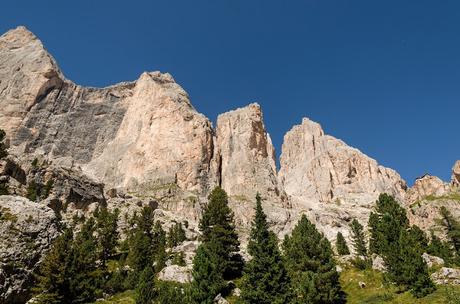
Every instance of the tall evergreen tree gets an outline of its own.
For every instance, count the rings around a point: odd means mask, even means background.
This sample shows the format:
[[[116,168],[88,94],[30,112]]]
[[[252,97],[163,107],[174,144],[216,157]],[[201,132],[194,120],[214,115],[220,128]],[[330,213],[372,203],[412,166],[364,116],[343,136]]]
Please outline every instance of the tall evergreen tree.
[[[356,255],[364,257],[368,257],[368,253],[366,243],[363,226],[355,219],[354,218],[352,222],[351,222],[350,226],[352,233],[352,244],[355,251]]]
[[[203,242],[198,248],[193,263],[193,272],[192,270],[193,279],[191,286],[191,296],[194,303],[201,304],[212,304],[216,296],[224,291],[226,284],[223,275],[223,270],[221,266],[222,257],[218,256],[218,252],[220,252],[220,248],[215,248],[221,246],[221,244],[211,233],[209,241]]]
[[[76,236],[74,242],[74,246],[71,257],[70,273],[69,277],[70,281],[70,298],[73,299],[71,303],[85,303],[93,301],[98,295],[99,289],[101,285],[101,272],[97,267],[96,262],[98,258],[97,249],[97,240],[95,234],[95,222],[94,218],[89,218],[82,226],[80,231]]]
[[[153,233],[152,229],[154,224],[154,220],[153,209],[150,207],[144,207],[139,215],[135,214],[133,217],[133,231],[130,232],[129,247],[128,264],[133,268],[134,272],[132,275],[135,279],[134,281],[139,278],[140,273],[148,266],[152,265],[154,260],[153,239]]]
[[[169,229],[168,238],[168,245],[170,248],[174,247],[178,245],[186,240],[186,236],[185,231],[182,226],[182,223],[178,222],[180,223],[176,223]]]
[[[431,235],[431,240],[427,248],[427,253],[431,255],[439,257],[443,259],[446,265],[451,265],[453,256],[453,252],[450,245],[447,243],[443,241],[432,232]]]
[[[96,221],[97,234],[99,257],[103,267],[105,270],[107,261],[115,252],[116,247],[118,243],[118,222],[119,210],[115,209],[112,213],[106,208],[102,208],[95,213]]]
[[[199,224],[199,228],[202,233],[202,239],[204,243],[210,240],[211,236],[222,245],[215,248],[221,251],[216,254],[222,258],[221,267],[223,268],[224,278],[231,279],[240,276],[243,265],[242,256],[238,253],[240,244],[239,242],[238,235],[235,229],[234,217],[233,213],[228,205],[228,200],[226,192],[221,187],[217,187],[213,189],[208,198],[208,204],[204,209],[202,217]]]
[[[0,160],[6,158],[8,154],[7,149],[5,142],[6,134],[4,130],[0,129]]]
[[[337,234],[336,243],[337,253],[340,255],[346,255],[350,254],[349,248],[348,247],[346,241],[341,232],[338,232]]]
[[[69,269],[69,258],[72,254],[73,234],[71,229],[65,229],[62,235],[55,240],[51,248],[44,258],[38,270],[36,288],[33,290],[38,294],[36,298],[37,304],[49,304],[70,303],[70,300],[66,297],[69,293],[68,277],[70,276]]]
[[[434,290],[433,284],[428,273],[426,264],[422,258],[423,244],[420,243],[421,237],[419,229],[415,227],[410,228],[409,223],[404,209],[390,196],[386,194],[381,194],[377,203],[375,213],[371,213],[369,221],[369,225],[371,233],[371,247],[374,252],[381,255],[387,267],[387,277],[404,289],[409,289],[415,296],[420,297],[424,296]]]
[[[152,304],[155,297],[154,280],[154,272],[153,268],[150,264],[140,273],[139,283],[136,288],[135,299],[135,304]]]
[[[447,236],[449,239],[455,251],[457,260],[460,256],[460,222],[457,221],[452,215],[448,209],[444,206],[442,206],[440,210],[443,225],[444,225],[447,231]]]
[[[166,247],[166,233],[163,229],[160,222],[158,220],[155,224],[153,231],[153,258],[156,263],[156,267],[157,271],[161,271],[165,266],[167,260]]]
[[[283,245],[288,268],[295,294],[293,303],[345,303],[345,295],[340,286],[339,278],[330,243],[327,238],[316,229],[315,225],[311,223],[304,214],[293,230],[292,235],[285,238]]]
[[[399,250],[399,263],[390,263],[388,273],[391,280],[401,285],[404,285],[409,287],[411,293],[418,298],[423,297],[431,293],[435,290],[434,284],[431,280],[428,272],[428,268],[421,255],[423,253],[422,248],[420,243],[418,231],[414,231],[412,228],[409,230],[403,230],[401,233],[399,243],[400,243]]]
[[[4,144],[4,140],[6,136],[5,132],[1,129],[0,130],[0,160],[5,158],[8,155],[5,143]],[[6,182],[0,182],[0,195],[5,195],[9,194],[8,189],[6,185]]]
[[[241,291],[241,297],[242,303],[275,304],[288,303],[291,297],[290,288],[290,281],[280,252],[278,246],[278,241],[276,235],[268,229],[268,224],[261,203],[261,197],[257,194],[256,201],[255,216],[252,225],[248,249],[248,253],[253,257],[246,265],[243,277],[243,285]]]

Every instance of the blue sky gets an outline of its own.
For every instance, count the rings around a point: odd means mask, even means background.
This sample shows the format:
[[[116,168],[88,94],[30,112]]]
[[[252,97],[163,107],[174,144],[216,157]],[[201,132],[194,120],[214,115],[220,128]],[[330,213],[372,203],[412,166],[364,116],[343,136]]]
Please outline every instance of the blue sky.
[[[297,1],[240,0],[128,1],[4,1],[0,13],[0,31],[4,32],[18,25],[25,25],[41,39],[68,78],[82,85],[103,86],[126,80],[136,80],[142,72],[157,70],[170,73],[188,92],[196,109],[215,121],[218,114],[255,101],[260,103],[264,112],[266,125],[279,155],[284,134],[305,116],[321,123],[326,132],[358,148],[384,165],[395,169],[411,184],[416,177],[428,172],[449,181],[452,164],[460,157],[460,1],[344,1],[311,0]]]

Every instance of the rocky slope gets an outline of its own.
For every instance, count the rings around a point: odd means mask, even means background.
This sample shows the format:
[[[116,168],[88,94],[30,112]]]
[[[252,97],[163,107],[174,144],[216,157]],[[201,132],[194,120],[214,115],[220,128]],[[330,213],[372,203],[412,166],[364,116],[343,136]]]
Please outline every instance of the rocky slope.
[[[42,255],[49,247],[53,239],[58,236],[58,229],[56,216],[52,209],[45,206],[34,203],[24,198],[12,196],[0,196],[0,233],[1,237],[0,246],[0,302],[5,303],[24,303],[28,297],[30,281],[32,278],[32,273]]]

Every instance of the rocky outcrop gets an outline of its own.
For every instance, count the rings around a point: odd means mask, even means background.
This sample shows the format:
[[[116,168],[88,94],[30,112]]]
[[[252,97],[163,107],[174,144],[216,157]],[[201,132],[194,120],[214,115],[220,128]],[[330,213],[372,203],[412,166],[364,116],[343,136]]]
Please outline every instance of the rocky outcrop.
[[[442,268],[431,275],[431,278],[435,284],[444,285],[460,285],[460,269],[443,267]]]
[[[433,197],[439,197],[444,195],[450,191],[449,186],[440,179],[441,178],[427,174],[423,176],[416,179],[413,186],[407,191],[406,201],[410,203],[417,201],[430,196]]]
[[[22,197],[10,196],[0,196],[0,233],[1,237],[0,246],[0,300],[4,303],[23,303],[27,300],[30,290],[30,286],[33,281],[33,272],[45,251],[49,248],[52,240],[58,236],[58,231],[55,213],[49,208],[43,205],[34,203]]]
[[[164,281],[171,281],[181,283],[190,283],[192,279],[191,268],[187,266],[170,265],[164,268],[160,271],[158,275],[158,279]]]
[[[406,185],[397,172],[379,165],[376,161],[363,154],[358,150],[348,146],[340,140],[325,134],[320,125],[304,117],[301,125],[294,126],[284,137],[280,161],[281,167],[279,175],[281,183],[288,194],[297,198],[307,200],[315,199],[320,202],[337,202],[345,200],[360,203],[366,203],[374,201],[380,193],[386,192],[394,196],[401,201],[404,199]]]
[[[331,136],[325,134],[320,125],[304,117],[301,125],[294,126],[284,137],[280,162],[279,180],[282,186],[292,201],[293,208],[302,212],[306,212],[325,234],[329,239],[334,240],[338,231],[342,231],[345,237],[349,236],[348,227],[350,221],[355,218],[365,225],[371,210],[380,193],[390,193],[402,202],[405,195],[406,184],[394,170],[380,166],[377,162],[356,149],[348,146],[342,141]]]
[[[258,104],[254,103],[242,108],[241,108],[219,115],[217,119],[216,136],[216,151],[214,162],[217,172],[217,183],[231,196],[242,196],[247,199],[254,200],[255,195],[258,193],[264,197],[276,200],[284,199],[284,193],[280,190],[277,179],[277,172],[275,160],[275,151],[269,135],[266,131],[263,120],[261,108]]]
[[[452,185],[458,188],[460,188],[460,160],[457,160],[452,169]]]
[[[435,256],[430,255],[426,253],[423,253],[422,256],[423,260],[424,260],[428,267],[442,266],[444,265],[444,261],[442,258]]]

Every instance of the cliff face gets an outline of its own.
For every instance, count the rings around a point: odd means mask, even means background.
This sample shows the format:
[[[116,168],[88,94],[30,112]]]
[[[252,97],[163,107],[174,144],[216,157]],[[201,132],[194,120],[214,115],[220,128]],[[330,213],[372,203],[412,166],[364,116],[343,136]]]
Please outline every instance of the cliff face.
[[[314,199],[321,202],[331,202],[352,201],[359,203],[367,203],[376,199],[380,193],[385,192],[393,195],[400,200],[404,199],[406,184],[394,170],[381,166],[375,161],[354,148],[348,146],[340,140],[325,134],[320,125],[308,119],[304,118],[301,125],[295,126],[285,135],[280,162],[281,163],[280,180],[288,194],[301,200],[309,200]]]

